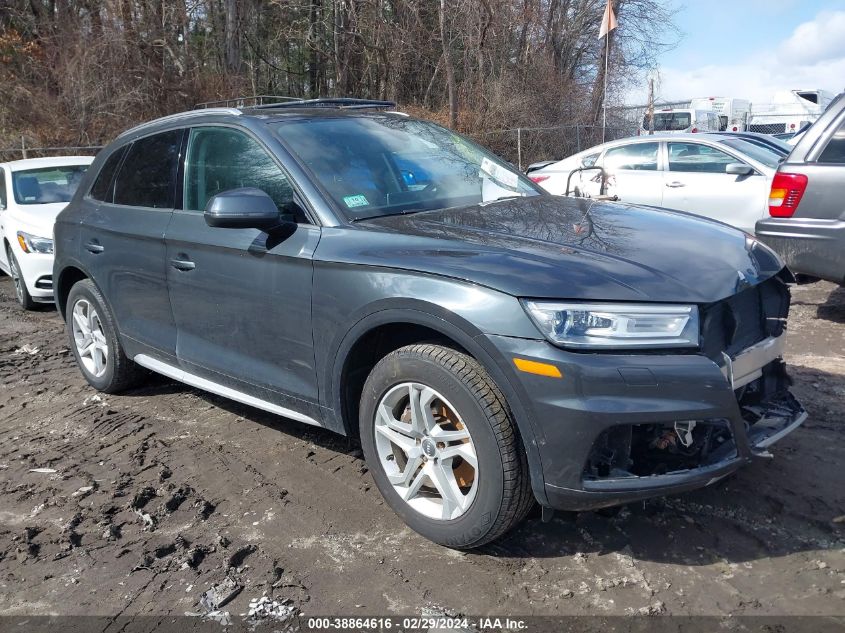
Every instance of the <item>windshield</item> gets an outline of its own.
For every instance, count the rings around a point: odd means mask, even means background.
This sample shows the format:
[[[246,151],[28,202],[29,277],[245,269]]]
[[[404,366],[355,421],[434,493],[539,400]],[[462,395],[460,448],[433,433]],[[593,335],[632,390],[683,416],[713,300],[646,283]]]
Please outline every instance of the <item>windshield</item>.
[[[691,116],[689,112],[654,112],[654,131],[682,131],[691,126]],[[649,130],[649,126],[648,115],[644,116],[643,129]]]
[[[477,204],[508,197],[541,195],[533,183],[508,164],[460,135],[431,123],[410,119],[386,116],[347,118],[323,118],[285,122],[277,125],[278,134],[309,169],[316,180],[351,220]]]
[[[722,143],[761,163],[767,167],[776,168],[785,155],[777,153],[774,149],[770,149],[738,138],[731,138],[729,139],[722,139]]]
[[[21,205],[28,205],[69,202],[73,196],[87,168],[87,165],[70,165],[18,171],[12,173],[12,178],[14,197],[16,202]]]

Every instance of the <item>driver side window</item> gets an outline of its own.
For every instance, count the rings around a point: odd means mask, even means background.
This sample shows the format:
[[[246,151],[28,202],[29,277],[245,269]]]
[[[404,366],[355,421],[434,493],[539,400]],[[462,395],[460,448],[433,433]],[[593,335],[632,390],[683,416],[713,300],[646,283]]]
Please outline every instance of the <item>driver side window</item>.
[[[189,144],[185,164],[184,193],[184,210],[204,212],[209,199],[215,195],[229,190],[250,187],[260,189],[271,197],[281,212],[290,212],[293,208],[293,190],[287,177],[263,147],[251,137],[241,131],[224,127],[200,127],[191,129]],[[297,222],[306,222],[305,216],[298,212]]]

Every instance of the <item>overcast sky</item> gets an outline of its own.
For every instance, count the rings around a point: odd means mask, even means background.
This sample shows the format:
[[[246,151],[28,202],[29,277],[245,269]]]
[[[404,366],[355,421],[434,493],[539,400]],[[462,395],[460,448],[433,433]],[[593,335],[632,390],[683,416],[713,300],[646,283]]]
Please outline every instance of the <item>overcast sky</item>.
[[[747,98],[758,104],[770,102],[773,93],[780,90],[821,88],[837,93],[845,89],[845,0],[687,0],[677,13],[676,22],[684,37],[676,48],[661,56],[657,97],[661,100],[680,100],[693,97],[728,96]],[[646,103],[647,87],[633,89],[626,100],[633,104]]]

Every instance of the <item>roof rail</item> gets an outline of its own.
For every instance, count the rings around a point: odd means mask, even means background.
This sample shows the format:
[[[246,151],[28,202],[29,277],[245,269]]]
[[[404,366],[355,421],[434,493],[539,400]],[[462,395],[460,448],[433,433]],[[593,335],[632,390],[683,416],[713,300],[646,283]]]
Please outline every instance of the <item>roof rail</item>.
[[[240,116],[243,112],[234,108],[208,108],[200,110],[194,110],[172,114],[146,122],[128,129],[119,134],[118,139],[137,131],[162,123],[184,119],[202,115],[215,114],[224,114],[234,116]]]
[[[304,99],[257,105],[255,109],[311,108],[363,109],[395,109],[397,104],[393,101],[352,98],[319,98],[315,99]]]
[[[249,95],[199,103],[194,107],[197,109],[205,109],[213,107],[232,107],[237,108],[250,107],[273,104],[282,101],[301,101],[302,99],[298,97],[294,97],[278,95]]]

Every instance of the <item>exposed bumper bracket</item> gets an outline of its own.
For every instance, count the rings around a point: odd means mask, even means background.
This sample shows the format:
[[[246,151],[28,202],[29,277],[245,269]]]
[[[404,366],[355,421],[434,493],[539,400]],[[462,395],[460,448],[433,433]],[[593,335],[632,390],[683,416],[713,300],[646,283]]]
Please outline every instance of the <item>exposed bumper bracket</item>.
[[[733,359],[723,353],[724,363],[720,370],[734,390],[739,388],[755,380],[761,376],[763,367],[783,355],[787,335],[782,334],[777,337],[770,337],[742,351]]]

